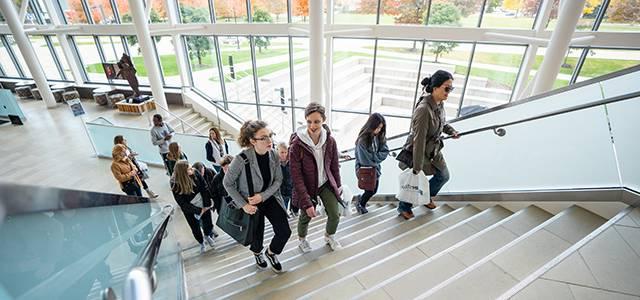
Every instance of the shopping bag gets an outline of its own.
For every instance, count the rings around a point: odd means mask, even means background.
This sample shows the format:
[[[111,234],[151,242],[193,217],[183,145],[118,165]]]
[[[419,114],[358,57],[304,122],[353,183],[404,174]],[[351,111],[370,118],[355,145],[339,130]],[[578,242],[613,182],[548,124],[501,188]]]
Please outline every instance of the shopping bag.
[[[341,202],[339,206],[340,214],[342,216],[346,217],[350,217],[352,214],[351,208],[353,196],[353,192],[351,190],[348,185],[342,185],[342,189]]]
[[[427,177],[422,171],[417,174],[413,174],[413,170],[411,168],[407,168],[399,175],[399,189],[396,198],[401,201],[410,203],[414,205],[420,205],[430,203],[430,197],[429,182]]]

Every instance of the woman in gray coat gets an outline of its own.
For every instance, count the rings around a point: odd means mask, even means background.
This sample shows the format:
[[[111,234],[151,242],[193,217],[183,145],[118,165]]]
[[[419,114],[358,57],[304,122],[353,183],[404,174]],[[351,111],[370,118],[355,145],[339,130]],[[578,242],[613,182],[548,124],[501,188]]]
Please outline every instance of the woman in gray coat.
[[[282,173],[277,152],[273,148],[272,133],[265,122],[252,120],[246,122],[242,125],[238,139],[239,145],[244,148],[240,154],[230,164],[223,181],[223,185],[236,207],[240,207],[248,214],[259,214],[259,220],[250,249],[254,255],[257,267],[264,270],[268,265],[263,256],[264,218],[268,219],[273,227],[274,235],[268,248],[264,251],[273,271],[278,273],[283,271],[277,257],[282,251],[291,234],[284,203],[279,191],[282,180]],[[250,193],[245,167],[245,163],[249,164],[253,189],[253,194]]]
[[[423,90],[427,95],[421,96],[412,116],[411,133],[403,148],[413,153],[411,162],[400,162],[399,167],[403,170],[412,167],[414,175],[422,171],[426,175],[433,175],[429,182],[431,201],[424,206],[433,210],[436,206],[433,200],[442,187],[450,179],[449,171],[441,151],[444,145],[440,135],[444,132],[458,139],[458,133],[453,127],[446,123],[444,104],[453,88],[453,76],[448,72],[439,69],[431,77],[427,77],[422,80]],[[400,201],[397,211],[406,219],[413,218],[412,204]]]

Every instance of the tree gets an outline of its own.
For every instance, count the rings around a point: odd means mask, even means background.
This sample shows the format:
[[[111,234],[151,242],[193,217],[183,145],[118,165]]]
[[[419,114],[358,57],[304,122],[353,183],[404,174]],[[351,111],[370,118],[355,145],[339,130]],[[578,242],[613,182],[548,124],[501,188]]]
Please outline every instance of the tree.
[[[457,7],[450,4],[441,3],[437,3],[432,6],[431,10],[432,10],[428,25],[460,26],[461,26],[460,22],[461,16],[460,12]],[[429,51],[435,54],[435,62],[437,63],[440,55],[448,53],[454,49],[459,44],[451,42],[433,42],[429,44]]]
[[[186,38],[187,46],[189,54],[190,59],[197,57],[198,61],[198,65],[202,66],[202,58],[206,56],[211,46],[210,40],[208,37],[200,36],[192,36],[188,35]],[[181,6],[181,13],[184,23],[202,23],[208,21],[208,9],[202,8],[196,8],[188,6]]]
[[[132,46],[137,44],[138,43],[137,36],[133,35],[131,36],[126,36],[126,37],[128,44]],[[161,19],[157,12],[152,10],[150,15],[150,19],[152,22],[156,22],[161,21]],[[127,23],[131,23],[132,21],[132,16],[128,13],[127,13],[121,16],[121,18],[122,22]],[[159,42],[161,38],[160,36],[155,36],[154,39],[157,42]],[[138,47],[138,54],[140,54],[140,50]]]
[[[608,10],[608,20],[612,22],[619,23],[637,24],[640,20],[640,0],[611,0]]]
[[[276,16],[276,21],[280,21],[279,20],[280,15],[286,14],[287,10],[287,6],[286,1],[278,0],[253,0],[252,5],[255,10],[261,9],[272,14]]]
[[[502,0],[488,0],[487,5],[486,11],[487,13],[491,13],[495,11],[496,8],[501,6],[502,4]]]
[[[394,18],[396,24],[422,24],[423,20],[427,7],[427,0],[400,0],[398,7],[398,15]]]
[[[244,0],[214,0],[214,4],[217,16],[229,19],[233,18],[235,24],[238,22],[238,17],[242,17],[246,18],[247,14],[246,1]],[[208,6],[204,6],[205,8]]]
[[[309,0],[296,0],[294,3],[293,11],[293,15],[298,16],[303,16],[303,22],[306,22],[306,18],[309,14]]]
[[[514,17],[517,18],[518,16],[519,11],[520,11],[523,0],[504,0],[502,4],[503,9],[508,10],[515,11],[515,13]]]
[[[271,23],[273,22],[272,18],[270,14],[260,9],[257,9],[254,14],[253,19],[254,22],[261,23]],[[254,38],[255,44],[259,49],[259,53],[262,53],[262,49],[264,46],[265,50],[270,44],[270,38],[268,37],[262,36],[258,36]]]
[[[382,7],[381,8],[381,14],[390,15],[396,15],[399,14],[398,7],[402,1],[400,0],[382,0],[381,3]],[[378,0],[362,0],[359,4],[357,12],[361,14],[377,14],[377,6]]]

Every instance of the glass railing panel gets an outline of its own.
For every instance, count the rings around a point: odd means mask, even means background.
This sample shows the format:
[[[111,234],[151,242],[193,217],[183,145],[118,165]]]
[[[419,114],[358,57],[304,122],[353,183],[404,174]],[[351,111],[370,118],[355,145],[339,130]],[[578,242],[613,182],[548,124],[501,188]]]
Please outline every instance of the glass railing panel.
[[[640,153],[640,141],[638,138],[638,130],[640,127],[640,122],[638,118],[640,115],[640,98],[636,98],[631,100],[609,104],[607,106],[607,110],[610,122],[611,129],[613,136],[613,140],[618,160],[618,164],[623,185],[640,192],[640,159],[637,158]]]
[[[0,240],[5,241],[0,248],[0,282],[12,299],[74,299],[101,298],[101,291],[111,285],[120,299],[124,279],[139,253],[147,243],[154,229],[162,219],[161,208],[155,204],[134,204],[51,211],[7,216],[0,227]]]
[[[628,74],[622,75],[617,77],[602,81],[602,90],[604,97],[608,98],[628,94],[639,90],[638,82],[640,82],[640,71],[636,71]]]
[[[183,273],[182,264],[181,250],[177,242],[178,240],[171,224],[170,224],[166,231],[166,235],[162,242],[158,255],[156,263],[156,274],[158,283],[158,287],[154,294],[154,299],[168,299],[166,300],[183,299],[184,293],[183,286],[185,278]]]

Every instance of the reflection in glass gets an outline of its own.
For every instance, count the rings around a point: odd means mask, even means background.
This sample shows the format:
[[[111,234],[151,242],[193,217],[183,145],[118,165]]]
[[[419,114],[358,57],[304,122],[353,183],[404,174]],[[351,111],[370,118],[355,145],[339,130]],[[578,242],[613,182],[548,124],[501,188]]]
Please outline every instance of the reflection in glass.
[[[377,0],[336,0],[334,3],[334,24],[376,24],[377,6]],[[390,24],[382,21],[382,19],[387,20],[392,18],[381,16],[381,20],[380,24]],[[389,0],[385,0],[384,3],[392,2]]]
[[[356,111],[369,112],[373,67],[373,55],[375,43],[374,40],[356,39],[342,39],[334,38],[333,57],[333,107],[336,109],[346,109]]]
[[[109,1],[99,0],[87,0],[88,7],[94,24],[113,24],[117,23],[110,3]]]
[[[62,79],[61,75],[56,65],[55,61],[47,44],[44,36],[28,36],[32,45],[32,47],[43,70],[47,79],[60,80]]]
[[[509,102],[510,97],[513,89],[526,47],[522,46],[478,44],[475,49],[470,75],[469,82],[467,88],[464,92],[464,99],[463,108],[476,105],[483,107],[492,107]]]
[[[399,115],[405,115],[410,116],[412,112],[412,107],[414,99],[419,66],[422,42],[394,40],[379,40],[374,81],[373,105],[372,112],[381,112]]]
[[[255,90],[253,78],[253,70],[251,60],[250,42],[248,37],[232,36],[219,36],[221,58],[223,67],[226,92],[228,101],[255,103]]]
[[[75,0],[57,0],[60,6],[67,24],[84,24],[88,23],[87,18],[83,9],[82,2]]]
[[[535,19],[538,12],[541,0],[520,1],[518,0],[506,0],[502,1],[487,1],[487,7],[483,16],[481,27],[486,28],[497,28],[532,29],[534,24]]]
[[[194,1],[190,0],[178,0],[179,4],[181,19],[182,23],[211,23],[208,0],[198,0]]]
[[[640,64],[640,50],[596,49],[593,48],[588,50],[587,56],[581,68],[577,81],[578,82],[614,72]]]
[[[215,101],[221,101],[223,100],[218,69],[218,64],[213,37],[205,36],[194,36],[188,35],[184,39],[187,46],[190,65],[190,69],[194,87],[203,92]],[[163,66],[163,73],[172,72],[170,68]],[[168,61],[172,61],[169,53],[168,56],[162,56]],[[176,75],[179,75],[176,67]],[[161,54],[163,50],[159,50]]]

